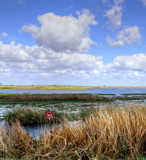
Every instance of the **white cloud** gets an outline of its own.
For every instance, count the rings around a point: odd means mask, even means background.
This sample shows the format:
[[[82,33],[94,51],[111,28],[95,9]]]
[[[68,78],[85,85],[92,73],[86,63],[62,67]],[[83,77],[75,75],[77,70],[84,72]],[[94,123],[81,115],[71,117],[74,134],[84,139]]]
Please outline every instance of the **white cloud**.
[[[84,54],[75,53],[71,54],[65,54],[65,53],[60,55],[60,59],[52,60],[48,59],[39,59],[37,62],[38,69],[45,71],[64,72],[64,73],[67,72],[71,73],[76,72],[84,71],[84,73],[89,72],[89,71],[92,72],[96,70],[99,71],[101,71],[103,67],[104,66],[100,56],[96,57],[92,55]]]
[[[21,74],[21,80],[25,75],[33,81],[37,78],[40,79],[42,76],[43,80],[51,78],[53,83],[55,82],[67,84],[72,82],[73,78],[75,82],[81,82],[87,83],[91,80],[90,82],[98,80],[98,82],[102,81],[102,77],[106,83],[107,79],[111,80],[115,78],[120,79],[132,78],[141,79],[146,79],[146,53],[135,54],[130,56],[119,56],[115,57],[112,63],[106,65],[104,64],[101,56],[96,56],[87,54],[75,53],[69,53],[71,54],[63,53],[57,53],[49,49],[45,48],[41,46],[40,47],[35,45],[33,46],[24,46],[20,44],[15,44],[13,41],[9,44],[4,44],[0,41],[0,72],[1,78],[4,73],[11,75],[11,78],[17,77],[17,80]]]
[[[59,54],[48,48],[42,47],[44,46],[38,46],[34,45],[30,47],[28,46],[26,46],[23,48],[25,51],[26,52],[34,58],[37,59],[59,59],[60,58],[60,54]]]
[[[4,44],[0,41],[0,68],[7,69],[15,69],[20,71],[21,72],[37,72],[49,74],[50,72],[63,73],[69,72],[70,73],[78,73],[93,74],[108,73],[109,71],[114,73],[115,71],[119,72],[121,70],[142,71],[146,72],[146,53],[135,54],[130,56],[119,56],[115,57],[113,62],[104,66],[102,58],[101,56],[97,56],[86,54],[74,53],[70,54],[64,53],[57,53],[48,49],[43,47],[33,46],[24,46],[20,44],[16,45],[13,41],[9,44]]]
[[[125,70],[130,71],[128,70],[135,71],[141,71],[146,72],[146,53],[141,53],[139,54],[135,54],[131,56],[119,56],[115,57],[115,58],[112,64],[108,64],[108,69],[113,70],[113,69],[118,70]]]
[[[10,71],[6,63],[2,61],[0,61],[0,72],[5,72],[3,73],[8,72]]]
[[[5,38],[6,37],[9,35],[5,32],[4,32],[0,35]]]
[[[106,12],[105,17],[109,18],[108,19],[108,23],[107,21],[108,27],[108,28],[112,29],[116,29],[120,27],[121,27],[122,21],[121,17],[122,19],[122,4],[123,0],[114,0],[114,3],[116,4],[112,5],[112,7],[108,10]]]
[[[39,45],[46,46],[57,52],[65,51],[66,52],[83,52],[88,50],[90,46],[90,45],[95,44],[89,37],[89,30],[90,30],[89,26],[92,25],[96,25],[97,23],[95,20],[94,15],[89,12],[89,10],[83,10],[82,13],[78,12],[78,18],[76,18],[72,16],[58,16],[53,13],[49,13],[42,15],[38,16],[38,21],[40,22],[41,26],[42,27],[39,27],[35,25],[24,25],[21,30],[25,32],[31,33],[33,37],[37,42]]]
[[[146,0],[141,0],[145,6],[146,6]]]
[[[133,43],[140,43],[141,39],[141,34],[140,36],[139,28],[137,26],[133,26],[133,27],[126,28],[120,31],[116,36],[117,40],[115,40],[109,36],[106,37],[106,41],[109,42],[107,43],[113,47],[122,47],[127,44],[128,45],[129,45]]]
[[[15,42],[11,42],[10,44],[2,44],[4,43],[0,41],[0,60],[7,61],[14,61],[12,62],[16,61],[15,62],[19,61],[17,62],[24,61],[31,61],[32,59],[31,55],[30,55],[26,52],[25,51],[23,48],[23,46],[21,44],[15,45]]]
[[[76,53],[69,54],[65,53],[57,53],[49,49],[45,48],[41,46],[39,47],[35,45],[33,46],[24,46],[20,44],[15,45],[15,42],[11,42],[10,44],[4,44],[0,41],[0,61],[1,59],[0,67],[4,69],[5,68],[7,68],[11,70],[11,71],[14,70],[21,73],[22,72],[30,72],[51,73],[49,72],[63,73],[70,72],[68,73],[72,74],[76,72],[80,72],[85,73],[90,71],[93,72],[98,71],[98,72],[102,70],[103,66],[102,57],[98,56],[97,57],[92,55]]]

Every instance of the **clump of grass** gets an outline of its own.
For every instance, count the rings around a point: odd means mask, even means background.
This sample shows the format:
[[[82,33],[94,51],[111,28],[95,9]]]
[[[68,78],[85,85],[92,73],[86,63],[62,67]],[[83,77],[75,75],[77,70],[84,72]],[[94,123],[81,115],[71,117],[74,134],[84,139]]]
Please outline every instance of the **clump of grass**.
[[[0,157],[2,157],[6,159],[11,158],[17,158],[17,159],[25,157],[24,160],[30,154],[34,155],[34,147],[36,146],[36,142],[33,139],[33,138],[28,135],[22,128],[20,124],[20,123],[16,122],[18,123],[13,124],[12,127],[8,127],[8,125],[5,131],[1,126],[0,129]]]
[[[35,159],[74,159],[72,160],[81,159],[105,159],[103,160],[110,159],[133,159],[140,156],[144,156],[146,153],[146,107],[132,106],[133,107],[119,108],[121,107],[108,108],[101,110],[95,111],[93,115],[88,116],[85,120],[81,120],[74,124],[70,124],[69,122],[64,120],[62,128],[56,127],[52,128],[49,132],[47,131],[40,135],[39,140],[34,140],[22,130],[21,126],[17,123],[12,126],[12,131],[8,128],[4,131],[1,127],[0,134],[0,149],[1,155],[5,155],[7,157],[17,157],[26,159],[30,158]]]
[[[18,121],[22,124],[21,125],[25,126],[30,125],[40,125],[50,123],[56,122],[54,123],[60,123],[61,121],[65,115],[62,113],[58,113],[58,112],[54,110],[53,113],[53,120],[50,121],[46,120],[45,112],[47,111],[43,110],[35,110],[31,108],[26,108],[20,107],[16,109],[7,113],[5,116],[5,120],[10,124],[11,124]]]
[[[56,123],[60,123],[65,119],[69,121],[76,121],[80,119],[84,119],[83,120],[89,116],[90,115],[95,113],[95,109],[97,112],[97,108],[92,107],[84,109],[83,109],[78,113],[69,113],[59,112],[55,110],[51,110],[53,111],[53,120],[50,121],[46,120],[46,118],[45,114],[46,110],[36,110],[32,108],[26,108],[20,107],[18,108],[13,110],[9,112],[4,116],[4,120],[10,124],[14,123],[18,121],[24,126],[35,125],[41,125],[50,123],[50,124],[55,122]]]
[[[79,116],[81,117],[79,118],[84,120],[91,115],[95,115],[98,109],[99,111],[99,108],[95,107],[97,108],[93,107],[88,107],[90,108],[85,108],[81,109],[80,114]]]

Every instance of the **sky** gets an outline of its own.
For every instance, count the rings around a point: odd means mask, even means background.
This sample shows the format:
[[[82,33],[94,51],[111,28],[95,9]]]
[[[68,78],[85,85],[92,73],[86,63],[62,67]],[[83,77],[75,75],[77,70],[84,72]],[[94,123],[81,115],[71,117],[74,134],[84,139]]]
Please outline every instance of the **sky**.
[[[146,0],[0,0],[0,82],[4,85],[72,85],[95,86],[146,86],[146,10]]]

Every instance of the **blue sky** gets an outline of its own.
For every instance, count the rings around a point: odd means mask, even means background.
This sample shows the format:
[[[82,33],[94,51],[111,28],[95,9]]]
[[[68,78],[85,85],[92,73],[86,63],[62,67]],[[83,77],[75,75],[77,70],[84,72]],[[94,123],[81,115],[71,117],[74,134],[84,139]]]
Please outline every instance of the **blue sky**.
[[[122,86],[146,86],[146,31],[146,24],[145,20],[146,12],[146,0],[134,0],[130,1],[122,0],[61,0],[5,0],[0,0],[0,83],[4,84],[21,85],[50,85],[54,84],[59,85],[82,85],[99,86],[103,85]]]

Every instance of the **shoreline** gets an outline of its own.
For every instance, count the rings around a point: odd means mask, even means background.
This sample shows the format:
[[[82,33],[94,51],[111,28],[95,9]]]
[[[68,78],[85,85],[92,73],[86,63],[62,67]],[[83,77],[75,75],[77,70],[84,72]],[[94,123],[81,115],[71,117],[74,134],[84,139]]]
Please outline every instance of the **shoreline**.
[[[92,89],[102,89],[119,88],[123,89],[121,88],[132,88],[130,89],[134,88],[133,89],[137,88],[138,89],[142,89],[146,88],[146,86],[81,86],[65,85],[0,85],[0,89],[25,89],[30,90],[34,89],[47,90],[77,90]]]

